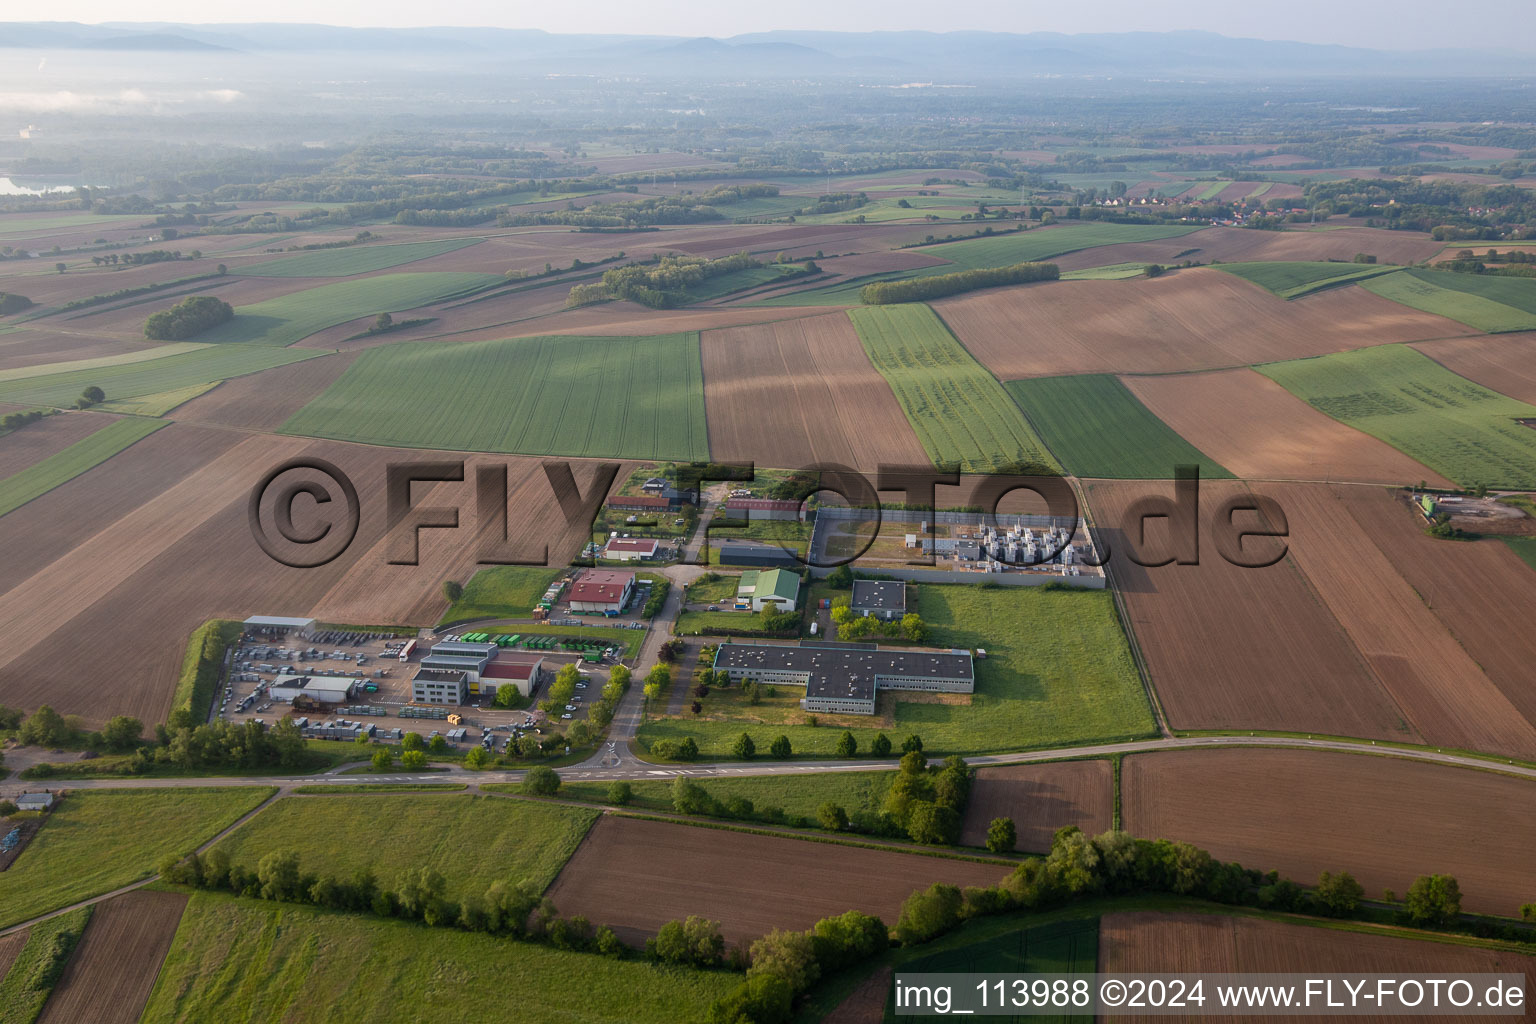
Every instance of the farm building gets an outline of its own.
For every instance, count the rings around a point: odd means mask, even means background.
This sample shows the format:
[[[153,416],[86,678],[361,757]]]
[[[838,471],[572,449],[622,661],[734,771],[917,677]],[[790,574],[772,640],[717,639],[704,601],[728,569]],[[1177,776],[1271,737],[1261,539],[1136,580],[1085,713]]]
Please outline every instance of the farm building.
[[[477,684],[471,684],[470,691],[493,697],[501,685],[514,686],[522,696],[530,696],[540,680],[543,657],[521,658],[501,656],[488,663],[481,673]]]
[[[363,683],[362,679],[356,679],[310,676],[283,675],[275,679],[270,688],[272,698],[286,700],[305,699],[319,703],[345,704]]]
[[[801,580],[801,576],[784,569],[747,570],[741,576],[736,595],[738,604],[747,602],[755,613],[761,611],[767,606],[782,611],[796,611]]]
[[[18,810],[23,811],[46,811],[51,807],[54,801],[54,796],[50,791],[24,793],[15,799]]]
[[[477,682],[483,670],[500,649],[496,644],[458,641],[446,641],[435,644],[431,651],[420,663],[423,668],[442,671],[456,671],[465,673],[470,682]]]
[[[660,495],[648,495],[637,496],[620,496],[612,498],[608,503],[608,507],[614,511],[637,512],[665,512],[674,507],[668,499]]]
[[[658,548],[658,540],[651,538],[612,537],[607,543],[602,554],[607,559],[626,561],[655,559]]]
[[[802,564],[795,554],[776,545],[750,541],[736,541],[720,545],[718,557],[719,564],[726,565],[768,567],[795,567]]]
[[[878,689],[964,693],[974,692],[974,667],[970,651],[957,649],[891,648],[868,644],[805,641],[798,644],[723,642],[716,651],[713,668],[726,671],[733,681],[753,680],[762,683],[806,686],[806,695],[800,704],[806,711],[853,714],[874,714]]]
[[[900,619],[905,613],[905,583],[898,581],[855,580],[851,600],[851,610],[855,615],[876,617],[887,620]]]
[[[467,702],[469,683],[468,674],[463,671],[421,668],[412,680],[411,692],[413,703],[460,705]]]
[[[246,619],[242,624],[246,632],[294,631],[300,634],[310,633],[315,625],[315,619],[311,618],[256,615]]]
[[[642,487],[642,491],[649,496],[658,496],[666,499],[671,507],[677,507],[686,504],[698,504],[698,493],[696,489],[679,489],[672,486],[671,482],[661,477],[653,477],[646,480]]]
[[[791,500],[733,497],[726,502],[725,510],[737,518],[744,518],[750,521],[765,520],[804,521],[805,515],[801,503]]]
[[[627,604],[633,591],[635,583],[635,572],[619,570],[587,570],[578,576],[570,591],[569,606],[573,613],[617,615]]]

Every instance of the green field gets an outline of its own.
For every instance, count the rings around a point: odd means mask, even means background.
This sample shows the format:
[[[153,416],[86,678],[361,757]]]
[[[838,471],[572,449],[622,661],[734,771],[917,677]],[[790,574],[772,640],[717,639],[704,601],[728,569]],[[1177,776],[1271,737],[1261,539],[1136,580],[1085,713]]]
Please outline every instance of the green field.
[[[862,754],[877,734],[882,731],[898,745],[910,733],[920,734],[929,755],[978,754],[1145,737],[1155,733],[1152,717],[1108,591],[924,584],[915,586],[917,611],[929,626],[931,647],[986,648],[989,657],[975,663],[976,689],[970,705],[902,702],[897,694],[894,723],[853,727]],[[779,734],[788,735],[796,755],[832,756],[843,727],[804,724],[806,716],[798,708],[801,688],[779,685],[776,696],[751,706],[737,687],[710,692],[703,714],[649,720],[639,730],[642,743],[694,736],[704,759],[729,759],[735,738],[747,730],[761,751]]]
[[[86,370],[117,366],[151,360],[192,351],[207,347],[203,344],[190,342],[174,342],[117,355],[87,359],[40,364],[0,371],[0,382],[18,380],[77,370]]]
[[[1260,365],[1257,369],[1331,417],[1379,438],[1449,478],[1465,485],[1485,483],[1491,486],[1536,487],[1536,430],[1516,423],[1517,418],[1536,418],[1536,408],[1489,390],[1450,371],[1414,349],[1401,345],[1387,345],[1326,356]]]
[[[87,906],[65,913],[33,926],[28,932],[26,944],[0,982],[0,1024],[30,1024],[37,1019],[54,986],[36,989],[29,984],[35,970],[51,958],[51,942],[56,933],[73,932],[78,939],[88,923],[94,908]]]
[[[284,423],[281,432],[386,445],[489,452],[670,460],[706,460],[708,451],[698,334],[681,333],[646,337],[541,337],[466,343],[405,343],[368,350],[325,392]]]
[[[441,619],[444,623],[483,618],[527,618],[545,591],[565,570],[559,567],[496,566],[479,569],[465,586],[463,595],[448,608]]]
[[[0,515],[6,514],[78,476],[164,426],[168,425],[166,421],[140,418],[128,418],[112,421],[104,420],[102,428],[56,453],[0,481]]]
[[[103,411],[121,413],[138,416],[158,417],[166,415],[181,405],[218,386],[222,382],[215,381],[190,385],[182,388],[146,395],[107,401],[97,407]]]
[[[1140,263],[1121,263],[1099,267],[1063,272],[1060,276],[1059,280],[1123,280],[1142,276],[1148,264]]]
[[[141,1019],[146,1024],[223,1021],[323,1024],[341,1020],[394,1024],[460,1024],[506,1012],[510,1019],[568,1024],[662,1024],[704,1020],[709,1003],[740,983],[737,973],[686,970],[556,950],[547,946],[399,921],[260,902],[211,893],[193,894]]]
[[[234,272],[242,276],[271,277],[344,277],[386,269],[460,249],[483,242],[484,238],[471,237],[388,244],[379,244],[310,251],[245,266]]]
[[[0,873],[0,928],[152,876],[164,855],[189,853],[265,800],[275,790],[263,787],[211,789],[108,790],[72,793],[61,800],[33,840],[9,869]]]
[[[254,304],[236,307],[233,320],[198,335],[197,341],[211,343],[248,343],[266,346],[288,346],[326,328],[383,312],[395,313],[466,296],[490,286],[507,283],[501,275],[469,273],[397,273],[357,279],[306,289]]]
[[[1009,381],[1005,385],[1034,428],[1070,474],[1082,477],[1121,479],[1171,479],[1175,465],[1198,464],[1202,478],[1231,478],[1231,473],[1190,444],[1148,410],[1115,375],[1106,374],[1081,375]]]
[[[1397,272],[1398,267],[1334,262],[1300,262],[1260,262],[1220,264],[1218,269],[1242,278],[1262,287],[1283,298],[1292,299],[1331,286]]]
[[[1536,537],[1503,537],[1502,539],[1514,552],[1534,570],[1536,570]]]
[[[1059,468],[999,382],[967,352],[936,314],[926,305],[915,303],[852,309],[848,311],[872,364],[886,379],[934,465],[959,465],[963,472],[1005,471],[1024,465]]]
[[[87,386],[99,386],[110,401],[142,397],[220,381],[327,354],[317,350],[283,350],[257,346],[227,345],[223,346],[203,346],[153,360],[65,371],[0,382],[0,402],[71,407]]]
[[[454,794],[413,793],[372,795],[364,794],[281,799],[220,843],[234,861],[251,867],[273,850],[298,852],[303,870],[349,877],[356,870],[371,866],[386,886],[405,871],[424,865],[443,872],[450,900],[483,893],[496,880],[514,884],[528,879],[546,888],[582,840],[597,814],[586,809],[516,800]]]
[[[1362,287],[1380,296],[1411,307],[1455,320],[1481,331],[1492,333],[1536,329],[1536,280],[1475,275],[1417,269],[1410,269],[1362,282]]]
[[[784,264],[771,263],[756,267],[750,267],[707,278],[686,290],[689,302],[701,302],[736,292],[770,284],[784,277],[788,273],[803,269],[804,264]]]
[[[737,797],[751,800],[757,813],[769,807],[778,807],[791,817],[816,818],[818,808],[828,800],[843,807],[850,815],[859,810],[875,812],[880,810],[895,773],[867,771],[776,776],[715,777],[695,779],[709,795],[723,803]],[[674,811],[671,781],[643,780],[630,783],[633,795],[629,807],[670,813]],[[561,798],[608,804],[609,782],[565,782],[558,791]],[[899,754],[902,737],[890,737]]]
[[[968,269],[1002,267],[1022,262],[1035,262],[1079,250],[1112,244],[1151,241],[1182,236],[1202,229],[1203,225],[1161,224],[1134,225],[1087,223],[974,238],[922,247],[914,251],[948,260]]]

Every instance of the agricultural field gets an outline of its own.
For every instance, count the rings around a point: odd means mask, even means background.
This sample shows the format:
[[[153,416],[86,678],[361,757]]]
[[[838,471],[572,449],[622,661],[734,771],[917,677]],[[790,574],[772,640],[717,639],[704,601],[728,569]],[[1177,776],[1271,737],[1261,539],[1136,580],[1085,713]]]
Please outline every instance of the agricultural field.
[[[1109,593],[1098,591],[926,584],[915,587],[916,610],[930,628],[930,646],[986,649],[989,657],[976,663],[976,688],[968,703],[931,702],[890,690],[874,716],[819,716],[820,724],[812,727],[798,708],[799,687],[777,686],[778,695],[751,706],[736,687],[710,693],[702,716],[650,719],[640,729],[641,744],[693,735],[705,758],[729,758],[732,744],[746,730],[761,748],[781,733],[789,737],[796,755],[831,756],[844,727],[852,731],[863,752],[881,731],[896,743],[916,732],[931,756],[981,754],[1016,749],[1143,737],[1155,729]]]
[[[1378,295],[1404,305],[1449,318],[1488,333],[1496,333],[1536,329],[1536,280],[1476,275],[1418,269],[1410,269],[1364,282],[1361,286]]]
[[[451,604],[443,616],[443,622],[461,622],[475,619],[505,617],[520,618],[528,616],[549,586],[565,572],[560,568],[520,566],[496,566],[479,569],[465,585],[462,597]]]
[[[234,272],[242,276],[305,278],[346,277],[383,270],[478,244],[485,239],[477,237],[466,237],[399,243],[373,244],[305,252],[268,261],[242,265]]]
[[[978,770],[964,816],[960,843],[970,846],[985,846],[988,826],[993,818],[1008,817],[1014,821],[1020,851],[1043,853],[1049,851],[1055,831],[1066,826],[1076,826],[1089,835],[1097,835],[1113,827],[1114,783],[1112,764],[1109,760],[1097,759],[1038,764],[985,767]]]
[[[1131,225],[1087,223],[988,236],[922,247],[920,252],[939,257],[966,269],[972,269],[1009,266],[1017,263],[1042,261],[1065,253],[1114,244],[1134,243],[1181,237],[1201,229],[1198,225],[1161,224],[1151,225]]]
[[[789,264],[769,263],[758,267],[750,267],[705,279],[687,290],[689,300],[693,302],[704,302],[738,292],[771,284],[792,273],[804,269],[804,264]]]
[[[1536,407],[1507,397],[1453,373],[1416,350],[1402,345],[1389,345],[1353,352],[1261,366],[1257,369],[1331,417],[1377,437],[1463,486],[1482,482],[1494,486],[1536,487],[1536,431],[1519,424],[1516,419],[1536,418]]]
[[[836,803],[851,815],[859,811],[878,812],[896,773],[880,771],[860,771],[841,773],[809,773],[801,775],[769,776],[713,777],[697,780],[710,796],[723,803],[739,797],[751,800],[757,813],[776,806],[788,816],[815,819],[819,808],[825,802]],[[642,780],[630,783],[633,795],[629,808],[670,813],[674,812],[670,781]],[[609,782],[568,781],[559,790],[560,798],[608,805]]]
[[[267,799],[275,790],[261,787],[213,789],[111,790],[71,793],[53,809],[42,828],[15,862],[0,877],[0,928],[151,876],[164,855],[189,853]]]
[[[1359,227],[1327,227],[1326,231],[1292,227],[1281,231],[1263,231],[1213,226],[1185,235],[1157,241],[1112,244],[1051,257],[1065,272],[1116,262],[1159,263],[1168,266],[1189,258],[1206,264],[1348,262],[1360,253],[1376,255],[1379,266],[1411,264],[1429,259],[1445,246],[1427,233]]]
[[[481,894],[493,883],[530,881],[546,887],[580,843],[598,813],[586,809],[488,797],[432,793],[295,797],[281,799],[220,843],[233,862],[253,866],[270,851],[297,851],[302,869],[348,877],[359,868],[372,867],[386,885],[406,871],[425,865],[444,873],[450,900]],[[389,821],[387,833],[379,832],[381,821]]]
[[[1505,537],[1500,539],[1521,559],[1534,570],[1536,570],[1536,538],[1526,537]]]
[[[188,902],[186,896],[179,893],[139,890],[109,899],[96,907],[76,949],[39,1018],[40,1024],[72,1024],[84,1020],[97,1024],[137,1024]]]
[[[0,383],[76,370],[87,370],[136,363],[197,350],[208,346],[192,342],[173,342],[108,356],[51,362],[17,367],[0,371]]]
[[[964,472],[1015,471],[1024,466],[1060,469],[1001,385],[978,364],[930,308],[920,303],[855,309],[848,312],[872,364],[886,379],[933,464],[957,466]]]
[[[1384,442],[1321,413],[1264,375],[1246,367],[1198,373],[1126,376],[1122,382],[1162,422],[1242,478],[1250,480],[1335,480],[1353,482],[1411,484],[1426,482],[1432,486],[1453,487],[1452,482]]]
[[[457,299],[506,281],[501,275],[441,272],[384,274],[295,291],[278,297],[235,308],[235,318],[198,336],[198,342],[220,344],[240,343],[277,347],[289,346],[324,329],[382,312],[396,313]]]
[[[902,901],[914,891],[940,881],[961,886],[997,884],[1011,868],[1003,862],[983,863],[890,850],[881,850],[610,815],[601,818],[548,893],[562,915],[580,914],[609,926],[627,943],[638,944],[670,920],[696,914],[719,921],[726,942],[750,941],[775,928],[807,929],[819,919],[856,909],[894,924]],[[719,870],[681,871],[658,869],[658,865],[695,863],[721,866]],[[751,864],[751,871],[729,870],[729,865]]]
[[[1121,381],[1112,375],[1081,375],[1006,382],[1007,389],[1046,445],[1070,474],[1081,477],[1146,479],[1171,478],[1177,465],[1198,465],[1202,478],[1228,478],[1232,474],[1188,442],[1145,407]]]
[[[89,470],[157,430],[168,425],[165,421],[136,418],[109,420],[99,416],[94,419],[101,424],[100,429],[50,456],[0,480],[0,517]]]
[[[1066,271],[1061,274],[1060,280],[1124,280],[1144,275],[1147,265],[1144,263],[1130,262]]]
[[[1529,806],[1529,781],[1495,773],[1412,762],[1390,757],[1317,751],[1226,748],[1127,755],[1122,766],[1122,827],[1135,835],[1189,841],[1220,859],[1265,871],[1274,870],[1304,885],[1315,883],[1321,871],[1350,871],[1373,899],[1389,888],[1401,895],[1418,875],[1443,872],[1459,879],[1465,910],[1513,917],[1532,897],[1528,849],[1521,829],[1489,824],[1508,821],[1512,807]],[[1400,827],[1406,820],[1414,823],[1413,842],[1403,842]]]
[[[701,346],[710,453],[717,459],[796,467],[831,462],[873,473],[880,464],[909,465],[926,462],[924,449],[886,380],[872,367],[851,321],[841,312],[702,332]]]
[[[112,421],[114,417],[88,413],[54,413],[18,429],[0,432],[0,481],[45,460],[93,434]],[[6,406],[4,413],[12,411]]]
[[[1322,289],[1398,271],[1398,267],[1328,262],[1252,262],[1254,263],[1221,264],[1220,269],[1266,289],[1282,298],[1291,299]]]
[[[527,1020],[556,1020],[570,1024],[669,1024],[680,1019],[702,1019],[709,1004],[739,983],[739,976],[726,972],[703,972],[561,951],[545,946],[447,929],[427,929],[418,924],[200,893],[193,895],[142,1017],[145,1024],[223,1020],[280,1020],[297,1024],[321,1024],[334,1020],[338,1006],[357,1019],[392,1024],[460,1024],[514,998],[517,1014]]]
[[[549,455],[689,460],[709,458],[698,336],[682,333],[638,338],[542,337],[456,344],[405,343],[368,350],[326,391],[281,426],[284,433],[407,447]]]
[[[210,390],[176,408],[174,419],[180,422],[201,423],[265,430],[273,430],[331,385],[351,364],[359,353],[347,352],[321,356],[221,382]]]
[[[7,945],[13,959],[9,964],[0,959],[0,1024],[33,1024],[52,992],[53,986],[36,988],[36,972],[45,971],[55,937],[65,932],[78,936],[92,915],[92,907],[81,907],[36,924],[25,931],[0,940]]]
[[[158,394],[202,384],[208,384],[315,357],[318,353],[302,350],[291,351],[235,344],[220,346],[199,346],[149,360],[83,369],[59,369],[45,374],[0,382],[0,402],[71,408],[85,387],[100,386],[109,401]]]
[[[1450,339],[1416,344],[1412,346],[1453,372],[1515,399],[1536,405],[1536,332]]]

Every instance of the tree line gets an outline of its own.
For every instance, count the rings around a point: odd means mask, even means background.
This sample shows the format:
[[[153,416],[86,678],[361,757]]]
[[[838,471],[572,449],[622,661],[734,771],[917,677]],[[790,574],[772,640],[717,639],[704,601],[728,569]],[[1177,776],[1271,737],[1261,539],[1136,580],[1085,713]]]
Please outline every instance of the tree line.
[[[974,269],[939,275],[875,282],[864,286],[860,291],[860,302],[870,305],[924,301],[986,288],[1059,279],[1059,266],[1051,263],[1019,263],[1008,267]]]

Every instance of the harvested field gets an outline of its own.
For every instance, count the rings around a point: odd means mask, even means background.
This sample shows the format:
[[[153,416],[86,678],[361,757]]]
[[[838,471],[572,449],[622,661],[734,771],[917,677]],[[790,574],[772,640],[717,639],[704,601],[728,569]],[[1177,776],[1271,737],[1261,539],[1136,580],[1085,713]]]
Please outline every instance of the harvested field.
[[[914,891],[939,881],[962,886],[995,884],[1008,873],[1009,866],[758,835],[607,815],[599,821],[556,880],[548,895],[564,917],[582,913],[596,924],[609,924],[624,941],[637,944],[669,920],[695,914],[719,921],[727,942],[749,941],[776,928],[805,929],[824,917],[855,908],[894,924],[902,901]],[[694,862],[717,866],[705,871],[679,872],[671,866]],[[751,870],[730,870],[729,865],[747,865]]]
[[[1334,492],[1362,530],[1429,607],[1525,721],[1536,725],[1536,687],[1532,686],[1532,667],[1536,665],[1536,634],[1528,627],[1536,617],[1536,591],[1528,568],[1510,546],[1495,539],[1459,543],[1437,540],[1424,533],[1422,519],[1413,508],[1387,491],[1374,488],[1335,488]]]
[[[1259,231],[1224,227],[1211,227],[1189,234],[1157,241],[1115,244],[1052,258],[1064,271],[1117,262],[1156,262],[1167,264],[1189,259],[1201,262],[1298,261],[1352,260],[1357,253],[1375,254],[1381,263],[1409,264],[1430,258],[1444,246],[1425,233],[1358,227],[1318,230]],[[1292,187],[1278,185],[1263,194],[1264,199],[1280,198],[1275,189]]]
[[[77,360],[112,358],[141,352],[152,343],[139,339],[135,342],[56,329],[45,322],[24,325],[11,332],[0,332],[0,373],[22,369],[32,369],[56,363]]]
[[[1494,752],[1529,759],[1536,755],[1536,730],[1495,686],[1428,607],[1420,593],[1406,583],[1393,564],[1373,543],[1373,534],[1362,527],[1345,507],[1340,491],[1317,485],[1279,484],[1264,487],[1285,509],[1290,529],[1292,556],[1414,729],[1428,743],[1464,749]]]
[[[100,429],[40,461],[0,481],[0,516],[7,514],[102,463],[149,435],[168,425],[165,421],[138,417],[102,419]]]
[[[1113,770],[1109,760],[1084,760],[1032,765],[980,768],[973,784],[962,828],[961,843],[971,846],[984,846],[989,822],[996,817],[1012,817],[1017,831],[1019,851],[1048,852],[1055,830],[1072,824],[1093,836],[1113,827]]]
[[[927,456],[884,378],[871,366],[852,324],[841,311],[818,316],[703,332],[701,345],[710,452],[718,460],[751,460],[763,465],[801,467],[823,462],[843,464],[870,473],[880,464],[905,465],[926,463]]]
[[[4,977],[17,957],[25,946],[29,936],[29,931],[19,931],[6,936],[0,936],[0,980]]]
[[[81,413],[58,413],[0,437],[0,481],[63,450],[105,426],[115,418],[101,414]]]
[[[1226,496],[1245,490],[1240,483],[1206,482],[1201,487],[1202,548],[1199,565],[1138,566],[1128,556],[1127,532],[1136,530],[1126,511],[1140,497],[1173,495],[1171,484],[1091,481],[1084,484],[1090,510],[1112,552],[1110,570],[1171,726],[1178,729],[1254,729],[1312,732],[1414,742],[1420,740],[1291,557],[1263,569],[1232,566],[1214,548],[1204,524]],[[1165,521],[1148,520],[1147,561],[1169,551]]]
[[[1532,802],[1531,782],[1493,773],[1373,756],[1318,751],[1227,749],[1139,754],[1125,757],[1122,768],[1122,826],[1134,835],[1188,841],[1209,850],[1214,857],[1264,871],[1274,870],[1304,885],[1314,884],[1322,871],[1350,871],[1374,899],[1389,887],[1401,895],[1419,874],[1450,873],[1459,880],[1465,910],[1511,916],[1536,896],[1530,869],[1527,831],[1510,826]]]
[[[1264,375],[1247,368],[1197,373],[1123,377],[1123,382],[1150,411],[1189,442],[1240,477],[1251,480],[1336,480],[1350,482],[1415,484],[1423,480],[1435,486],[1454,486],[1451,482],[1382,441],[1323,414]]]
[[[1119,281],[1067,281],[1014,289],[996,289],[938,301],[933,307],[980,362],[1003,379],[1082,373],[1149,373],[1216,368],[1328,353],[1387,343],[1465,335],[1469,330],[1458,323],[1404,307],[1353,288],[1327,291],[1288,302],[1218,270],[1197,267],[1159,276]]]
[[[1417,344],[1412,346],[1453,372],[1515,399],[1536,405],[1536,332],[1462,338]]]
[[[97,906],[76,949],[38,1019],[41,1024],[71,1024],[82,1020],[98,1024],[137,1024],[178,927],[187,902],[184,894],[141,890],[116,897]]]
[[[484,241],[481,237],[467,237],[396,243],[375,244],[305,252],[242,265],[235,273],[251,276],[294,278],[317,277],[343,277],[383,270],[472,246]]]
[[[273,431],[308,402],[322,393],[350,366],[358,353],[347,352],[292,364],[225,381],[210,391],[175,409],[174,420],[181,422],[200,423]]]

